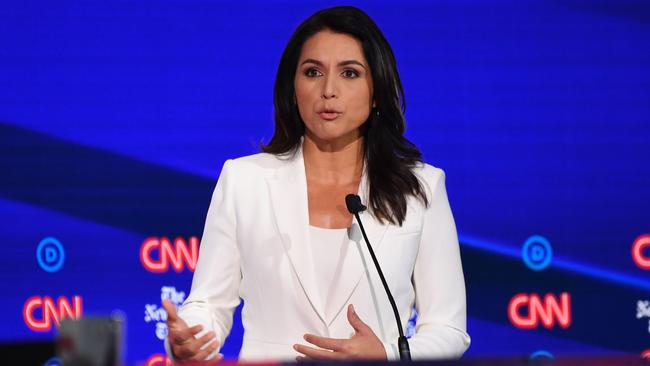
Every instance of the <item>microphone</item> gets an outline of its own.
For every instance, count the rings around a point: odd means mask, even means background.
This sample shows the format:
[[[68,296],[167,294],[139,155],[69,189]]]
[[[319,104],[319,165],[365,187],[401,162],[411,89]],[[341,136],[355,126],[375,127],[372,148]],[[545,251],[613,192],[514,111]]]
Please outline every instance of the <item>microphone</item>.
[[[365,211],[368,208],[362,204],[359,196],[355,194],[348,194],[345,199],[348,211],[355,216],[360,228],[375,266],[387,295],[396,319],[398,331],[399,331],[398,345],[401,361],[411,361],[410,350],[407,338],[404,335],[397,307],[394,300],[373,250],[368,239],[365,231],[359,216],[359,212]]]

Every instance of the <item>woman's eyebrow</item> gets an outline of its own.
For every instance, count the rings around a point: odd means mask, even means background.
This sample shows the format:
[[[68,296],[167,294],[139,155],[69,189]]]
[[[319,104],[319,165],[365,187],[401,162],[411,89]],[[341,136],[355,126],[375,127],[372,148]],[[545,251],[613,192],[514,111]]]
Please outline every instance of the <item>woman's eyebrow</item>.
[[[364,68],[365,69],[366,68],[363,64],[356,60],[346,60],[338,63],[338,66],[345,66],[355,64],[353,65],[358,65]],[[321,61],[314,59],[306,59],[300,64],[303,65],[307,63],[311,63],[319,66],[323,66],[323,64]]]

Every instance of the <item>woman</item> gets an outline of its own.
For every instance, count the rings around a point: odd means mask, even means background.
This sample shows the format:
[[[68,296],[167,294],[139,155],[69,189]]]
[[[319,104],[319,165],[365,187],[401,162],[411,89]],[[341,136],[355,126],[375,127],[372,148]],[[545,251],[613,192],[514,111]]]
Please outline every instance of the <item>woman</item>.
[[[168,351],[175,359],[198,361],[219,359],[218,350],[230,331],[233,312],[241,299],[245,300],[242,315],[244,337],[240,357],[241,361],[324,359],[398,359],[397,343],[398,333],[392,311],[353,216],[346,210],[345,195],[357,192],[369,207],[360,217],[394,296],[404,328],[415,304],[418,315],[415,335],[409,340],[412,358],[460,358],[471,342],[466,332],[465,288],[454,221],[447,200],[443,171],[421,162],[421,152],[404,137],[403,93],[392,50],[374,22],[365,13],[353,7],[336,7],[320,11],[303,22],[293,34],[280,60],[274,94],[276,130],[263,153],[225,162],[211,202],[191,291],[177,315],[172,303],[164,302],[168,315]]]

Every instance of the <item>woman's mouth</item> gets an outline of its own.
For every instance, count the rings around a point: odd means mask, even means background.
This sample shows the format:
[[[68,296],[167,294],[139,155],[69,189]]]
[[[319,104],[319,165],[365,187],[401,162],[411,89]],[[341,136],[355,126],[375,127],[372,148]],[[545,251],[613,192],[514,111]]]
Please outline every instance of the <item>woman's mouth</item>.
[[[341,114],[338,112],[321,112],[317,114],[324,120],[331,121],[336,119]]]

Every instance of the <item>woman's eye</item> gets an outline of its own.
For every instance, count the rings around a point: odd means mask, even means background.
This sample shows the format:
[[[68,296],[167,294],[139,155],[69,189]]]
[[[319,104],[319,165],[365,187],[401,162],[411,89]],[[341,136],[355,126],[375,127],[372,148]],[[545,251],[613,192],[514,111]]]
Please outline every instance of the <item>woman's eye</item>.
[[[305,75],[309,77],[314,77],[319,75],[319,74],[318,70],[312,68],[305,71]]]
[[[343,73],[346,78],[355,78],[359,76],[357,71],[355,70],[351,70],[345,70],[344,73]]]

